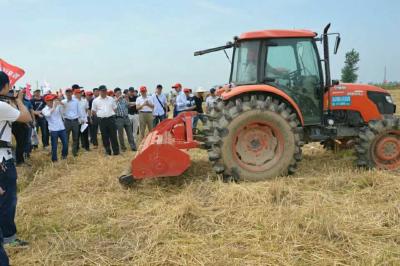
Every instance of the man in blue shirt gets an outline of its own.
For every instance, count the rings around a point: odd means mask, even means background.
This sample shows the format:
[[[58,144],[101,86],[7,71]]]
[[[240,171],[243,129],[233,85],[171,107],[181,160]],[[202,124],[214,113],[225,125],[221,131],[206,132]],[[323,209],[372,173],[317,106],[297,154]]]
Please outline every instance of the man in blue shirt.
[[[63,107],[63,115],[65,127],[67,135],[68,143],[69,143],[71,131],[72,133],[72,138],[73,142],[72,147],[72,153],[75,158],[78,154],[79,139],[80,125],[80,117],[83,117],[80,113],[79,103],[76,99],[72,97],[72,89],[68,89],[65,91],[66,99],[62,100],[61,104]]]

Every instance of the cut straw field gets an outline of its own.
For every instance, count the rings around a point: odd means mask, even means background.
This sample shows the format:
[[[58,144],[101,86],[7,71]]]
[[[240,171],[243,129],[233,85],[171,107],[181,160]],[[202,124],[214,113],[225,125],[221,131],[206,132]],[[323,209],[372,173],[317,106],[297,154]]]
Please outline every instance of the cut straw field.
[[[352,152],[346,151],[335,154],[325,151],[317,143],[304,147],[304,158],[296,175],[257,183],[223,183],[217,180],[208,162],[206,152],[200,150],[191,152],[193,163],[191,168],[181,177],[152,180],[142,183],[130,190],[123,189],[116,178],[128,165],[134,154],[129,152],[117,157],[105,157],[99,149],[53,165],[49,163],[49,155],[41,150],[33,155],[33,167],[20,169],[19,182],[20,187],[17,220],[20,237],[31,242],[30,247],[25,249],[7,249],[13,265],[276,265],[376,265],[400,265],[400,174],[391,172],[362,170],[355,167]],[[400,104],[400,91],[391,91],[396,97]]]

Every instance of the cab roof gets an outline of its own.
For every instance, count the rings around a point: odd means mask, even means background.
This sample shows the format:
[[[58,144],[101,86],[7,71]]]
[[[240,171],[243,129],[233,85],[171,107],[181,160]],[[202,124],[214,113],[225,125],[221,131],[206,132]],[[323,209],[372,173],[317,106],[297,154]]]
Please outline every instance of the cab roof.
[[[317,33],[307,30],[262,30],[260,31],[256,31],[244,33],[240,35],[239,40],[254,39],[278,38],[294,38],[299,37],[297,38],[306,37],[313,37],[317,36]]]

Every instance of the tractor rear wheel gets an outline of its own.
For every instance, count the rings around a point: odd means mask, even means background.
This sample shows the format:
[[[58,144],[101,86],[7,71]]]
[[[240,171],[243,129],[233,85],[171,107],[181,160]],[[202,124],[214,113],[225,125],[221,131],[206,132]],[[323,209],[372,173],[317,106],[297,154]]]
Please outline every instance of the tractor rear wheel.
[[[357,165],[362,167],[383,169],[384,170],[396,170],[400,169],[400,119],[394,116],[393,117],[378,121],[373,121],[369,123],[367,127],[361,130],[356,148],[357,158]]]
[[[301,145],[300,136],[297,129],[299,124],[296,114],[284,103],[269,96],[261,95],[244,95],[234,101],[222,102],[215,108],[220,114],[215,115],[215,120],[207,134],[207,143],[210,148],[208,153],[214,169],[218,174],[222,174],[225,179],[249,181],[258,181],[270,179],[275,177],[295,173],[297,162],[301,160]]]

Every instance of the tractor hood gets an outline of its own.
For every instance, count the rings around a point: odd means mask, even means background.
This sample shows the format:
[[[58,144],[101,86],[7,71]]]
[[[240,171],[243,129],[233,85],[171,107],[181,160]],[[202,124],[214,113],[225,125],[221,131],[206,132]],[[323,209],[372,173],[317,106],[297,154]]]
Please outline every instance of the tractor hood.
[[[338,85],[333,86],[331,90],[334,91],[345,91],[355,93],[355,94],[367,91],[379,92],[380,93],[385,93],[389,94],[385,89],[375,86],[365,84],[349,83],[341,83]]]

